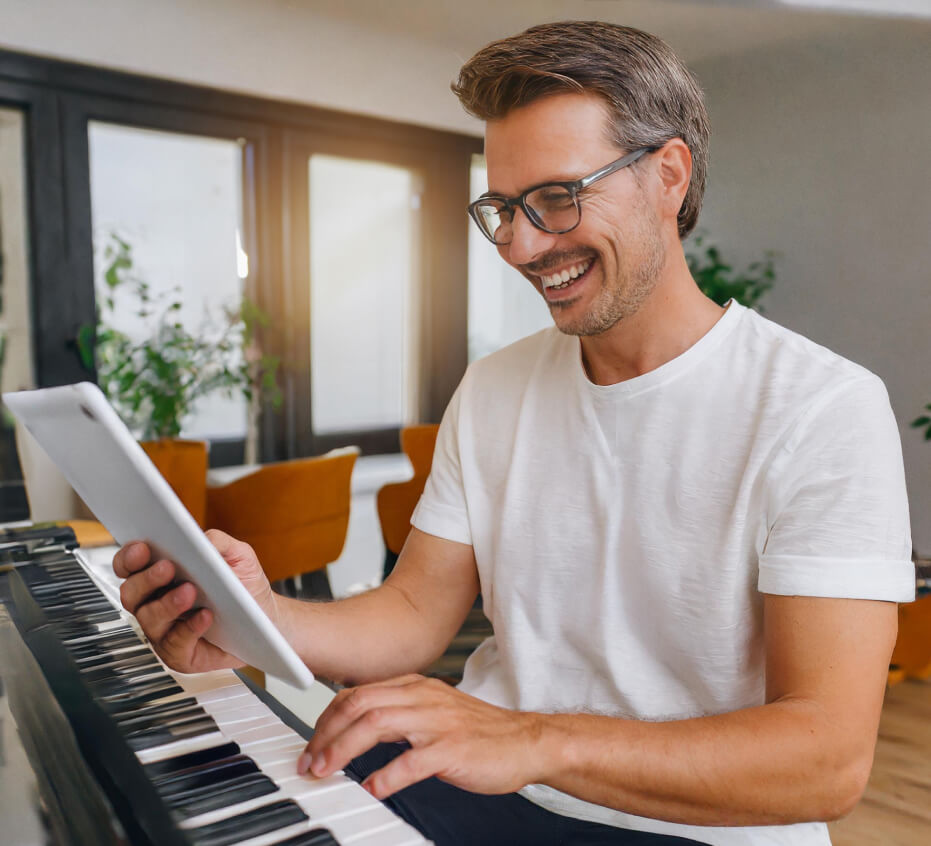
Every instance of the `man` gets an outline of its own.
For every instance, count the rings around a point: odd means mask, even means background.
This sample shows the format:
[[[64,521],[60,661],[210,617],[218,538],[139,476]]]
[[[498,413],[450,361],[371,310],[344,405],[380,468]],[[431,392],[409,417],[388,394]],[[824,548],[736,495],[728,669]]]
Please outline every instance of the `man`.
[[[703,297],[688,272],[680,241],[695,225],[704,187],[708,126],[699,86],[666,45],[648,34],[599,22],[544,25],[488,46],[465,65],[454,89],[469,110],[485,120],[489,191],[469,208],[481,230],[546,299],[556,325],[471,366],[444,416],[431,475],[397,569],[377,591],[339,602],[314,606],[273,597],[249,548],[216,532],[213,541],[315,673],[351,684],[327,708],[298,766],[321,777],[351,764],[373,794],[388,801],[439,843],[652,843],[646,831],[713,844],[827,844],[825,821],[846,814],[860,797],[870,769],[887,668],[896,630],[896,601],[909,600],[914,589],[901,453],[885,390],[874,375],[732,302],[725,310]],[[115,558],[124,600],[167,663],[189,672],[240,663],[201,638],[211,622],[207,610],[186,618],[195,592],[188,584],[145,602],[174,576],[170,562],[150,563],[146,547],[132,544]],[[470,658],[459,690],[411,674],[444,651],[480,589],[495,635]]]

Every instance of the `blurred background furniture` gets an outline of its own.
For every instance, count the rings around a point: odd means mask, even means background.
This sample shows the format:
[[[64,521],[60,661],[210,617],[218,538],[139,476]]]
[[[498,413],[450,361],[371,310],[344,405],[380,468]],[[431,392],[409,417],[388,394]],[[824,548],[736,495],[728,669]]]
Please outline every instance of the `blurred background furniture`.
[[[395,564],[411,527],[410,520],[421,495],[430,472],[438,429],[438,424],[422,424],[402,428],[400,432],[401,449],[407,456],[413,468],[414,475],[410,480],[398,483],[385,484],[378,492],[376,500],[378,515],[386,550],[383,574],[385,578],[389,575]]]
[[[206,528],[206,498],[208,455],[208,443],[202,440],[187,440],[172,438],[164,438],[159,440],[139,442],[142,448],[191,514],[201,528]]]
[[[898,605],[898,634],[891,660],[888,684],[892,685],[909,678],[925,681],[931,680],[931,559],[916,558],[916,600],[912,603]]]
[[[345,541],[350,515],[350,479],[359,450],[354,446],[331,451],[322,456],[263,465],[251,473],[227,484],[207,488],[207,525],[224,531],[251,544],[269,579],[278,591],[292,596],[333,598],[325,567],[340,556]]]

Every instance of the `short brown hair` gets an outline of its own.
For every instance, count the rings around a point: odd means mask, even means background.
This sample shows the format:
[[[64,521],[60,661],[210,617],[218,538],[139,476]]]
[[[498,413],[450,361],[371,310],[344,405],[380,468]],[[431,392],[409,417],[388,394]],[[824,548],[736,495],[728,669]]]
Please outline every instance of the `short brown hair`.
[[[611,141],[624,150],[661,145],[676,136],[684,140],[692,155],[692,178],[678,215],[679,238],[684,238],[695,227],[705,187],[710,129],[701,89],[693,75],[663,40],[637,29],[600,22],[569,21],[539,25],[517,35],[488,44],[463,66],[452,88],[468,112],[485,121],[503,118],[509,111],[551,94],[570,92],[591,93],[604,98],[612,118]]]

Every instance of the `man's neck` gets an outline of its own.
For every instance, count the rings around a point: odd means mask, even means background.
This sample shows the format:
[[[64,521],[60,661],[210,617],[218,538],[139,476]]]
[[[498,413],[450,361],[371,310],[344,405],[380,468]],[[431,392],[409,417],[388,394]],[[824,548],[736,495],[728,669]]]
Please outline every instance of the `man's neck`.
[[[650,372],[685,352],[710,330],[724,313],[724,309],[703,295],[690,276],[683,256],[679,262],[677,255],[674,268],[666,268],[665,277],[647,298],[635,314],[623,319],[601,335],[581,337],[582,359],[589,379],[597,385],[615,384]]]

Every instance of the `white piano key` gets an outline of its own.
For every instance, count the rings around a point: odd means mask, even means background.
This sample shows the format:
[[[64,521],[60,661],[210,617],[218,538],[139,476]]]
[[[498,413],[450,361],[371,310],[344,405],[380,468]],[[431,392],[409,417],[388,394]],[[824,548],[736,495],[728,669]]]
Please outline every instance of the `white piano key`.
[[[280,764],[290,765],[295,773],[298,759],[306,745],[302,738],[291,739],[289,738],[280,745],[276,744],[271,746],[254,748],[250,751],[250,755],[261,768],[265,769],[273,765]]]
[[[270,726],[267,713],[265,717],[253,717],[247,720],[237,721],[230,723],[218,721],[218,725],[222,731],[226,734],[241,736],[246,735],[250,732]],[[281,726],[280,729],[282,732],[287,731],[287,727]]]
[[[269,712],[265,705],[253,697],[237,697],[231,700],[219,703],[215,702],[200,703],[204,709],[214,717],[218,722],[224,725],[230,725],[261,717],[268,718]]]
[[[214,822],[281,799],[292,798],[312,818],[242,842],[236,846],[270,846],[290,837],[317,828],[328,828],[342,846],[427,846],[428,841],[341,771],[323,779],[296,774],[297,759],[307,742],[287,726],[230,670],[193,675],[181,674],[164,667],[185,692],[164,697],[165,702],[193,695],[208,714],[215,719],[220,731],[136,752],[136,756],[144,764],[234,741],[279,786],[276,792],[192,818],[180,825],[186,829]],[[111,562],[117,547],[75,551],[77,556],[96,584],[119,610],[119,579],[113,574]],[[96,624],[102,634],[128,625],[139,633],[137,621],[122,611],[123,620]]]
[[[355,784],[345,776],[342,770],[323,778],[318,778],[309,774],[297,774],[297,756],[292,760],[280,761],[267,764],[261,763],[254,758],[262,770],[276,783],[282,783],[294,779],[300,779],[302,783],[304,792],[323,791],[337,787],[346,787]]]
[[[227,742],[228,738],[220,732],[214,731],[209,733],[192,738],[186,738],[135,752],[142,765],[213,747]]]
[[[276,740],[293,735],[293,731],[282,723],[278,722],[268,724],[258,728],[254,728],[241,733],[237,733],[236,741],[244,751],[250,746],[256,744],[271,740]],[[271,719],[276,719],[270,715]]]
[[[341,846],[424,846],[429,843],[421,834],[398,818],[396,816],[392,824],[352,835],[344,834],[340,842]]]
[[[189,695],[193,694],[205,702],[225,699],[233,689],[240,690],[247,689],[232,670],[221,670],[198,674],[184,674],[176,672],[166,667],[166,671],[170,673],[186,691]]]
[[[325,814],[318,809],[315,811],[308,808],[303,801],[297,802],[308,814],[312,821],[331,830],[335,838],[342,843],[349,840],[378,832],[383,832],[396,826],[400,826],[404,823],[386,807],[377,802],[372,806],[356,809],[347,809],[339,813]]]

